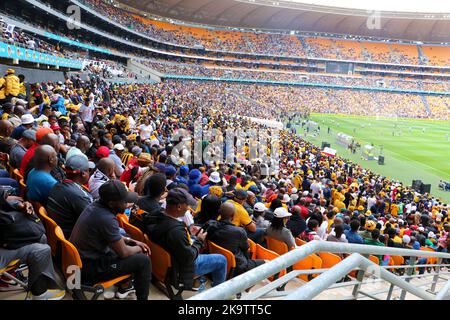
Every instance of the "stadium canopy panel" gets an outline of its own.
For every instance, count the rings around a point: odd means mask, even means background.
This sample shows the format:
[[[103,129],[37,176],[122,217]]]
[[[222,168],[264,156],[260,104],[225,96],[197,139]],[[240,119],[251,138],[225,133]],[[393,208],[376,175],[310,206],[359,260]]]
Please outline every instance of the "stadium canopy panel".
[[[216,26],[278,30],[314,32],[386,38],[438,43],[450,41],[450,1],[436,0],[401,0],[358,1],[342,0],[335,1],[319,0],[170,0],[120,0],[120,2],[143,12],[179,20]],[[328,5],[333,2],[333,6]]]

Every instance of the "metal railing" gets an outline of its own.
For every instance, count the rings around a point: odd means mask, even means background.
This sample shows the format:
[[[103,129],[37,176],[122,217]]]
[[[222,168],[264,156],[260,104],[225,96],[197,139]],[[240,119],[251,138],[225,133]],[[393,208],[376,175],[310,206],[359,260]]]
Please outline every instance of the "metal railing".
[[[293,270],[289,272],[282,277],[248,294],[242,294],[242,299],[251,300],[266,297],[283,297],[287,299],[312,299],[324,291],[339,287],[354,286],[351,299],[356,299],[361,296],[377,299],[376,295],[387,291],[385,290],[372,294],[361,290],[361,285],[367,283],[363,278],[367,271],[371,271],[380,279],[390,284],[387,299],[392,299],[392,291],[402,289],[400,299],[405,299],[407,292],[424,300],[439,299],[449,299],[450,280],[442,276],[450,274],[450,272],[441,272],[441,268],[450,266],[442,263],[442,259],[450,259],[450,254],[420,250],[416,250],[355,244],[338,243],[323,241],[312,241],[306,244],[243,274],[194,296],[189,300],[223,300],[232,299],[271,276],[292,266],[312,254],[321,252],[346,253],[351,255],[329,269]],[[401,265],[379,266],[368,259],[368,255],[395,255],[409,257],[409,264]],[[321,274],[293,291],[270,293],[293,280],[301,274]],[[423,278],[433,276],[433,280],[426,284],[432,287],[428,290],[423,289],[419,286],[411,284],[410,280],[419,277],[412,274],[416,268],[430,268],[437,269],[434,273],[419,275]],[[350,282],[336,283],[353,270],[357,270],[356,280]],[[437,258],[438,262],[434,264],[416,264],[416,257],[425,258]],[[407,274],[400,276],[385,269],[405,269]],[[447,281],[439,292],[435,293],[437,282]]]

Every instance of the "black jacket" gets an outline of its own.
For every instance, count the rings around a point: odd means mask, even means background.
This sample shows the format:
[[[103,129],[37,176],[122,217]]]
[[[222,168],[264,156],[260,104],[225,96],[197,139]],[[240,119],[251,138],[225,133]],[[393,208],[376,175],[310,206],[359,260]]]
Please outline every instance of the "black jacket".
[[[243,228],[234,226],[231,222],[210,220],[208,223],[207,232],[208,232],[207,239],[224,248],[230,251],[234,254],[236,262],[236,269],[235,276],[254,267],[253,262],[250,258],[248,252],[249,248],[247,234]]]
[[[171,281],[174,286],[179,287],[183,287],[188,290],[192,288],[195,270],[195,266],[194,262],[203,246],[203,242],[198,239],[191,239],[190,233],[185,223],[163,214],[149,215],[146,222],[148,223],[146,232],[152,241],[161,246],[168,251],[171,256],[174,269],[171,275]]]
[[[293,214],[290,218],[286,224],[286,226],[291,232],[294,237],[299,237],[300,234],[307,229],[307,226],[305,220],[300,216],[296,214]]]
[[[146,196],[139,198],[137,202],[137,206],[145,212],[140,215],[130,215],[130,223],[135,226],[139,228],[142,232],[147,233],[147,229],[152,228],[152,225],[156,222],[155,217],[164,215],[162,209],[158,201],[153,198]]]

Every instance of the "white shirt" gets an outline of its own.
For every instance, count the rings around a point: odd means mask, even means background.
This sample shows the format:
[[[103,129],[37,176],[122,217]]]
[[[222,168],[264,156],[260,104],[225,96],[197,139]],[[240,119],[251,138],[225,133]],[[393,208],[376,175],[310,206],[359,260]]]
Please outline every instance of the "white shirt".
[[[80,108],[81,117],[83,121],[91,123],[93,120],[94,106],[93,102],[90,102],[88,106],[87,106],[83,104]]]
[[[143,124],[139,126],[141,140],[145,141],[146,140],[150,139],[150,137],[153,131],[153,128],[151,124],[147,125]]]

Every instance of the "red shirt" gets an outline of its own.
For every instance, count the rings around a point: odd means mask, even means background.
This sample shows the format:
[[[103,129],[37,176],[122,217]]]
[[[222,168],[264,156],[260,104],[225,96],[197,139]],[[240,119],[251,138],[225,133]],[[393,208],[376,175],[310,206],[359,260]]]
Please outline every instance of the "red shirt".
[[[20,172],[25,178],[26,169],[28,164],[34,156],[35,152],[35,150],[39,145],[38,143],[34,142],[32,146],[27,150],[22,159],[20,168]]]

